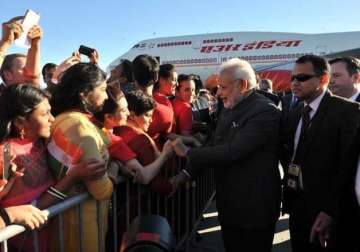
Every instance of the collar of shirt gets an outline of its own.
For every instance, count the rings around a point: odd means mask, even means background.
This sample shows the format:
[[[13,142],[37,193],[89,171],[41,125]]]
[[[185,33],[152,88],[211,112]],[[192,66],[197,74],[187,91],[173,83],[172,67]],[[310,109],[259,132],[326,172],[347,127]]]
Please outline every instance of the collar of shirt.
[[[351,101],[356,101],[357,98],[360,93],[360,91],[357,91],[354,95],[349,98]]]
[[[305,101],[304,106],[309,105],[311,108],[312,109],[310,113],[310,119],[314,116],[324,96],[326,91],[323,91],[317,98],[310,103],[308,105]]]

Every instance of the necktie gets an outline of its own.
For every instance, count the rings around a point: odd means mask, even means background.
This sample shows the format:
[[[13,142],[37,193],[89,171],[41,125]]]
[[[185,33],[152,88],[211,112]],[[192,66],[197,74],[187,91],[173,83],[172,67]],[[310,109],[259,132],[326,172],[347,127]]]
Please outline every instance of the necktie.
[[[310,124],[310,113],[312,109],[309,105],[306,105],[302,110],[302,122],[301,135],[304,135],[301,137],[304,137],[308,128],[309,128]]]
[[[301,164],[303,159],[303,155],[305,151],[304,145],[304,141],[305,141],[307,131],[310,125],[311,120],[310,119],[310,113],[312,109],[309,105],[307,105],[303,107],[301,115],[302,121],[301,131],[297,147],[295,156],[293,162],[296,164]]]

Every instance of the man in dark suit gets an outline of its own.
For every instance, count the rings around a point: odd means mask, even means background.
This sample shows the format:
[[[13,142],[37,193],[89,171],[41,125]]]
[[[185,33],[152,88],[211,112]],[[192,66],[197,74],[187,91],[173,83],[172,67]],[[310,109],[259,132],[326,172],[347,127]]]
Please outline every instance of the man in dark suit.
[[[291,91],[283,96],[280,97],[281,103],[281,109],[286,118],[288,114],[292,111],[296,109],[300,106],[302,106],[302,100],[294,95]]]
[[[285,174],[283,211],[290,214],[289,226],[293,251],[327,251],[331,245],[331,229],[337,214],[339,199],[341,192],[344,173],[349,169],[349,161],[356,158],[353,151],[353,140],[357,133],[360,124],[359,105],[333,95],[327,90],[330,77],[330,67],[326,60],[318,56],[312,55],[306,55],[297,59],[292,75],[292,90],[297,97],[301,98],[304,102],[303,106],[290,113],[284,132],[288,132],[284,146],[288,151],[287,161],[283,163]]]
[[[360,82],[360,61],[353,57],[342,57],[340,58],[336,58],[329,61],[329,63],[331,66],[331,78],[329,87],[332,92],[336,95],[349,99],[353,101],[360,102],[360,92],[359,88]]]
[[[189,162],[187,168],[177,175],[173,181],[178,182],[184,179],[186,175],[193,177],[203,169],[215,166],[217,173],[217,195],[216,202],[226,250],[231,252],[246,251],[271,251],[276,221],[279,215],[280,195],[280,177],[278,168],[279,156],[280,112],[276,106],[268,99],[255,91],[256,84],[255,73],[248,62],[235,58],[223,64],[220,71],[220,81],[218,95],[224,103],[224,108],[219,118],[212,144],[208,146],[190,149],[177,140],[173,142],[174,149],[179,156],[186,156]]]
[[[257,92],[263,95],[272,101],[273,101],[276,106],[277,106],[280,104],[280,100],[279,96],[273,93],[273,84],[271,80],[269,79],[261,79],[259,82],[259,90],[258,88]]]
[[[360,251],[360,244],[358,240],[358,233],[349,230],[357,230],[360,226],[360,210],[359,203],[356,196],[355,187],[359,188],[360,156],[359,158],[360,146],[360,131],[356,139],[355,137],[352,149],[355,153],[353,154],[358,157],[358,159],[348,160],[349,164],[349,168],[345,174],[344,172],[345,177],[343,178],[341,194],[339,198],[339,206],[337,219],[335,227],[336,243],[338,250],[355,251]],[[329,61],[331,68],[331,73],[330,88],[334,94],[347,98],[352,101],[360,103],[360,93],[359,89],[360,81],[360,61],[353,57],[340,57]]]

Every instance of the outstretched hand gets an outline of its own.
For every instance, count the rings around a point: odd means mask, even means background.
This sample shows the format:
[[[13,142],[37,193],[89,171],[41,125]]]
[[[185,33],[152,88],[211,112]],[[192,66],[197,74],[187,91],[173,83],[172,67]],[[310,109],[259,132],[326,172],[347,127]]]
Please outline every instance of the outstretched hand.
[[[181,157],[186,157],[187,152],[190,148],[185,145],[183,141],[179,138],[178,138],[173,141],[172,140],[172,145],[176,154]]]

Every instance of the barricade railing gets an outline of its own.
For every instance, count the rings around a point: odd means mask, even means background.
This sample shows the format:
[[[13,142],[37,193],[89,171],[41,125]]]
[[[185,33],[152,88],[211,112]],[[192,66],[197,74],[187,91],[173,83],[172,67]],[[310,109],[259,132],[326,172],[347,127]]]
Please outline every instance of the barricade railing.
[[[109,229],[106,231],[102,222],[102,217],[101,207],[97,207],[97,212],[99,224],[98,230],[99,238],[99,251],[115,251],[119,251],[122,236],[136,216],[151,214],[160,215],[166,217],[173,231],[174,236],[177,242],[177,249],[187,251],[189,246],[188,242],[194,232],[202,216],[205,207],[209,205],[209,200],[213,199],[215,188],[215,169],[206,169],[202,174],[195,179],[187,182],[183,187],[179,188],[177,192],[172,195],[161,195],[157,192],[152,191],[146,186],[138,184],[134,184],[131,179],[120,177],[117,185],[114,189],[110,206],[109,217]],[[64,234],[63,229],[64,221],[63,212],[68,209],[73,208],[77,209],[79,225],[78,225],[80,237],[79,242],[80,251],[83,251],[84,233],[82,222],[82,204],[90,197],[88,193],[82,193],[53,206],[45,210],[51,217],[58,216],[58,234],[59,250],[64,252]],[[7,240],[25,231],[25,227],[18,225],[9,225],[0,231],[0,241],[2,244],[2,251],[8,251]],[[165,180],[175,175],[183,166],[184,162],[180,159],[176,159],[176,165],[171,168],[165,170],[162,175]],[[31,232],[33,235],[34,251],[39,251],[39,242],[37,236],[37,230]],[[107,234],[106,240],[103,239],[105,231]]]

